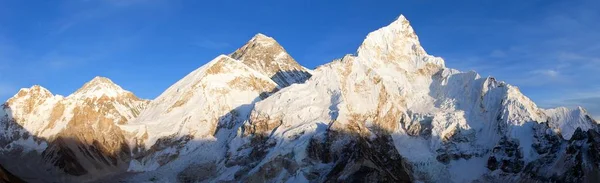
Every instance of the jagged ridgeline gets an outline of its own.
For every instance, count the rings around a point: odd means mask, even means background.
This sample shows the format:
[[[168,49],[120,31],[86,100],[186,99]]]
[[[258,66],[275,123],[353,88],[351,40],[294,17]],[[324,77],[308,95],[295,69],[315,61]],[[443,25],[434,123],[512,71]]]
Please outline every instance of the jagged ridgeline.
[[[230,55],[221,55],[182,78],[153,100],[140,99],[106,78],[97,77],[69,96],[54,95],[39,85],[21,90],[4,104],[0,113],[0,165],[0,181],[55,182],[571,182],[600,182],[600,126],[583,108],[540,109],[516,87],[489,77],[482,77],[474,72],[462,72],[445,67],[444,60],[427,54],[406,18],[402,15],[394,22],[367,35],[355,54],[346,56],[311,70],[301,67],[274,38],[258,34]]]

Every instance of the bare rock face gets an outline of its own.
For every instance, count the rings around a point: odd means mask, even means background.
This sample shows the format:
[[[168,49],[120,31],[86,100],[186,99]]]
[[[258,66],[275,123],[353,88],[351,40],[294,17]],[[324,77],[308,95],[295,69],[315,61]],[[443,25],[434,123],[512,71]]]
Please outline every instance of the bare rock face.
[[[302,83],[308,79],[311,75],[309,70],[303,67],[296,62],[275,39],[262,34],[256,34],[250,41],[230,55],[233,58],[242,62],[251,68],[269,77],[281,87],[283,88],[295,83]]]
[[[149,101],[137,98],[130,92],[124,90],[107,78],[96,77],[70,96],[66,97],[54,95],[40,86],[35,86],[29,89],[23,89],[3,105],[3,114],[0,119],[5,130],[2,140],[4,145],[0,152],[4,155],[0,162],[9,170],[31,182],[52,180],[57,181],[85,181],[92,180],[118,172],[124,172],[129,164],[130,152],[123,133],[117,125],[124,124],[136,117]]]
[[[384,133],[371,137],[366,137],[358,135],[350,135],[338,132],[331,131],[328,139],[335,141],[325,143],[324,147],[312,142],[308,149],[312,152],[321,148],[328,148],[327,152],[331,152],[334,154],[328,153],[318,154],[312,153],[308,156],[313,162],[317,162],[321,160],[326,160],[322,163],[333,162],[333,168],[329,171],[316,170],[306,177],[318,182],[324,181],[325,182],[412,182],[409,173],[409,168],[405,161],[395,148],[390,135]],[[336,149],[330,144],[336,144],[335,139],[343,141],[350,140],[340,149]]]

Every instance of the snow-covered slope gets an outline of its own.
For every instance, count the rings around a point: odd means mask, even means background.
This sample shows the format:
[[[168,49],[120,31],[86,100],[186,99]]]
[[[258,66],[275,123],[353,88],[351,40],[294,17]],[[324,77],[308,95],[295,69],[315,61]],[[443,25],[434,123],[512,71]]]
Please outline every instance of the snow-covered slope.
[[[66,97],[55,95],[41,86],[35,86],[21,90],[4,104],[0,114],[0,121],[4,130],[0,132],[0,152],[2,156],[0,162],[9,170],[29,182],[49,181],[90,180],[115,172],[126,170],[129,154],[125,139],[117,124],[123,124],[136,117],[145,106],[148,101],[137,98],[130,92],[126,91],[106,78],[96,77],[74,93]]]
[[[223,128],[232,128],[237,117],[247,115],[255,102],[266,96],[277,89],[277,84],[267,77],[255,71],[244,64],[225,55],[221,55],[188,75],[176,83],[149,104],[148,108],[135,120],[122,128],[130,132],[134,137],[131,143],[135,145],[134,152],[138,153],[129,170],[133,171],[152,170],[168,162],[175,156],[182,156],[190,151],[196,150],[197,146],[205,145],[217,141],[217,132]],[[203,149],[207,152],[204,156],[220,156],[219,149]]]

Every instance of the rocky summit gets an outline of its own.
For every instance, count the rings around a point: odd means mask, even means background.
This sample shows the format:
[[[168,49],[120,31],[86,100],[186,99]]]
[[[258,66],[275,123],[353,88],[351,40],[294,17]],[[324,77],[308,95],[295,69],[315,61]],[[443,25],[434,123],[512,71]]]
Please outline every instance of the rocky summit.
[[[474,72],[463,72],[446,67],[442,58],[429,55],[421,45],[416,32],[404,16],[399,16],[394,22],[368,34],[356,52],[310,70],[297,63],[275,39],[259,33],[230,55],[220,55],[182,78],[153,100],[141,99],[106,78],[96,77],[68,97],[55,95],[41,86],[22,89],[2,105],[0,112],[0,181],[11,182],[456,182],[600,182],[600,124],[582,108],[568,108],[542,109],[520,92],[519,88],[491,77],[483,77]]]

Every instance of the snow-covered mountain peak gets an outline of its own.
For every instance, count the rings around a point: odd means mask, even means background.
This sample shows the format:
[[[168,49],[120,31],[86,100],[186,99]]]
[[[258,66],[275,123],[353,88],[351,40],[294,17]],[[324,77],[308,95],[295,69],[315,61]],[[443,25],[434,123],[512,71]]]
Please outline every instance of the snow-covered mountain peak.
[[[362,44],[357,51],[357,54],[362,60],[372,62],[387,62],[399,64],[402,69],[409,71],[415,71],[429,63],[443,67],[444,67],[444,61],[440,58],[429,56],[421,45],[417,35],[407,19],[401,14],[396,20],[388,25],[368,34]]]
[[[35,96],[39,97],[44,98],[52,97],[53,95],[49,90],[39,85],[35,85],[30,88],[22,88],[13,98],[28,96]]]
[[[411,26],[409,21],[402,13],[396,20],[389,24],[388,27],[392,27],[398,29],[404,29],[408,28],[412,29],[412,26]]]
[[[279,86],[284,87],[288,86],[294,83],[299,83],[303,82],[310,77],[310,71],[298,64],[274,38],[258,33],[243,46],[230,54],[231,58],[241,61],[249,67],[259,72],[275,81]]]
[[[95,77],[87,83],[85,84],[97,84],[101,83],[114,84],[114,82],[108,78],[100,76],[97,76]]]
[[[258,64],[263,64],[263,66],[267,66],[273,62],[281,62],[283,63],[291,61],[286,59],[291,59],[295,65],[296,63],[287,53],[285,49],[274,39],[263,34],[258,33],[245,44],[234,52],[229,55],[233,58],[239,60],[250,66]],[[291,58],[284,58],[289,57]]]
[[[23,88],[16,94],[11,98],[7,100],[6,105],[5,103],[4,108],[7,108],[12,111],[8,113],[15,118],[21,117],[22,115],[26,115],[32,112],[37,108],[47,102],[50,101],[58,100],[62,98],[62,96],[54,96],[50,91],[43,87],[39,85],[35,85],[30,88]]]
[[[110,97],[116,97],[130,92],[123,89],[118,85],[108,78],[104,77],[97,76],[90,81],[86,83],[79,89],[69,97],[87,97],[92,98],[96,97],[99,98],[103,96]]]
[[[599,126],[598,122],[593,119],[589,115],[586,110],[578,106],[578,107],[571,109],[564,107],[560,107],[552,109],[545,110],[545,112],[548,116],[549,125],[553,128],[558,130],[564,139],[570,140],[573,135],[578,128],[584,131],[587,131],[591,129],[595,129]]]
[[[121,88],[113,82],[113,81],[108,78],[99,76],[97,76],[90,80],[89,82],[85,83],[81,89],[87,89],[99,86],[101,87],[112,88]]]
[[[265,35],[261,33],[258,33],[248,42],[261,44],[265,46],[269,46],[274,44],[278,44],[276,40],[273,38]]]

